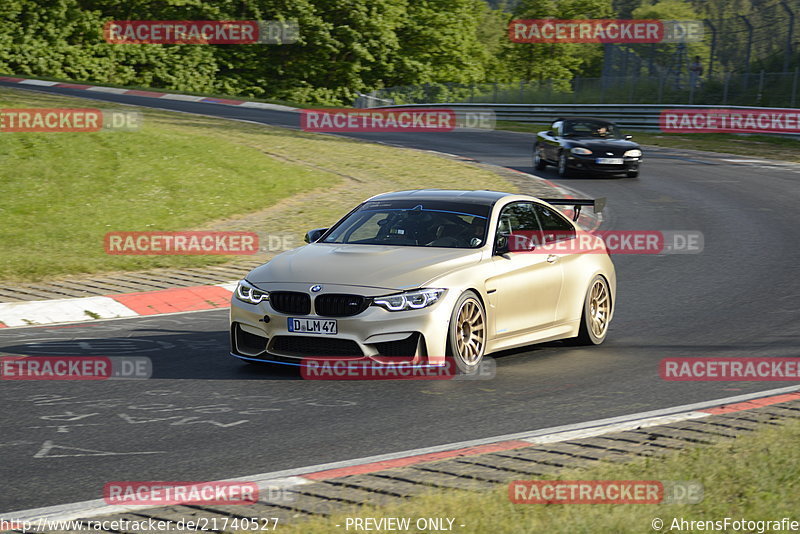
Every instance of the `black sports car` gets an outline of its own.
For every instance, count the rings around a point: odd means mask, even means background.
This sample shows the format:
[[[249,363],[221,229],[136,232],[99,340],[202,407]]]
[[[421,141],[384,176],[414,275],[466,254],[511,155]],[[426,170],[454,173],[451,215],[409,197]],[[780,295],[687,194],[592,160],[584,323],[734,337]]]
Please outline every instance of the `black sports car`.
[[[538,132],[533,149],[533,165],[535,169],[542,170],[549,164],[556,165],[559,176],[566,177],[573,171],[583,171],[592,173],[615,174],[624,174],[632,178],[638,177],[642,153],[640,146],[630,140],[632,136],[623,135],[615,123],[599,119],[587,118],[558,118],[547,132]]]

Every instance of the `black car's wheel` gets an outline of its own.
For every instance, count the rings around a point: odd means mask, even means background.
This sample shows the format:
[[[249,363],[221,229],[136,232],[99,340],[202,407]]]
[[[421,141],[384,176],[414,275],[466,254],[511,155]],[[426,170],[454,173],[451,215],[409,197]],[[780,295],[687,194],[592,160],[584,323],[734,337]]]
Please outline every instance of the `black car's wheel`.
[[[630,171],[626,174],[628,178],[637,178],[639,175],[639,171],[637,170],[635,171]]]
[[[543,170],[546,168],[547,164],[542,157],[541,152],[542,151],[541,147],[537,144],[538,145],[534,145],[533,154],[533,166],[535,170]]]
[[[562,151],[559,155],[558,164],[558,175],[563,178],[568,177],[571,173],[569,168],[567,164],[567,157],[566,153]]]
[[[477,294],[472,291],[465,291],[457,301],[451,315],[448,333],[448,353],[454,359],[458,372],[465,374],[473,374],[477,372],[484,355],[486,344],[486,314]]]
[[[583,311],[580,324],[579,335],[567,341],[570,345],[598,345],[604,342],[607,335],[612,306],[610,289],[608,283],[604,277],[598,275],[591,281],[585,297]]]

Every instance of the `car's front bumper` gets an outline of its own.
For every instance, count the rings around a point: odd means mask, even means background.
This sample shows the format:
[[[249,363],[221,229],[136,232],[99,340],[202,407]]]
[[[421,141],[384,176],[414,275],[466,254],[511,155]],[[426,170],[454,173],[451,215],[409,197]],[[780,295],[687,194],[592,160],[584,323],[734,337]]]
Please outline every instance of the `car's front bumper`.
[[[366,359],[382,362],[398,361],[415,364],[425,362],[436,364],[444,362],[447,335],[451,312],[458,295],[448,290],[436,303],[424,309],[391,312],[377,306],[371,306],[357,315],[345,317],[330,317],[315,315],[293,315],[276,312],[267,301],[256,305],[243,302],[234,296],[231,301],[230,318],[231,355],[247,360],[299,364],[308,359],[332,357],[357,360]],[[313,334],[289,332],[288,317],[325,320],[336,319],[337,334]],[[348,287],[351,293],[358,293],[358,288]],[[311,284],[301,284],[306,288]]]
[[[624,157],[621,165],[600,164],[595,161],[599,156],[594,155],[588,156],[583,156],[571,154],[567,158],[567,166],[571,169],[591,173],[614,174],[619,174],[633,172],[638,172],[642,158],[634,158]]]

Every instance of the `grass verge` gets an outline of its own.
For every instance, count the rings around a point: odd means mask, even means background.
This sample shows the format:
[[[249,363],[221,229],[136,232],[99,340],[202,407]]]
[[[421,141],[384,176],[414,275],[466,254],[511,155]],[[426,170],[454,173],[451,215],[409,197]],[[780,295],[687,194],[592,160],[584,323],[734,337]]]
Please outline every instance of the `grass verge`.
[[[786,137],[762,135],[749,135],[716,133],[673,134],[636,131],[627,133],[632,133],[635,141],[643,145],[707,151],[740,155],[744,154],[750,157],[780,160],[792,162],[800,162],[800,140]],[[531,133],[547,130],[550,125],[546,124],[523,123],[512,121],[497,121],[496,128],[502,130]]]
[[[704,500],[698,504],[631,504],[625,505],[513,504],[509,501],[506,484],[486,493],[459,491],[437,491],[386,507],[356,507],[330,517],[311,520],[282,527],[283,534],[313,532],[317,534],[345,532],[346,518],[409,517],[413,526],[417,518],[455,518],[453,530],[460,533],[529,533],[570,534],[676,532],[681,530],[671,528],[675,520],[695,521],[732,519],[763,520],[800,519],[800,456],[796,454],[796,444],[800,438],[800,421],[795,420],[780,427],[768,427],[724,444],[689,449],[662,459],[648,459],[626,464],[601,464],[590,469],[564,471],[558,478],[562,480],[635,480],[698,481],[704,485]],[[664,526],[659,530],[652,528],[654,518],[662,519]],[[700,531],[683,526],[682,532]],[[718,529],[713,532],[734,532],[734,530]],[[518,479],[530,479],[522,474]]]
[[[68,274],[209,265],[230,260],[224,256],[109,256],[104,252],[103,237],[109,231],[246,230],[291,237],[298,245],[306,229],[329,225],[365,197],[386,191],[428,187],[515,190],[513,186],[492,172],[430,154],[330,136],[207,117],[139,108],[143,115],[143,127],[136,132],[104,131],[93,133],[0,133],[0,282],[33,281]],[[0,108],[75,107],[115,107],[106,103],[14,89],[0,89]]]

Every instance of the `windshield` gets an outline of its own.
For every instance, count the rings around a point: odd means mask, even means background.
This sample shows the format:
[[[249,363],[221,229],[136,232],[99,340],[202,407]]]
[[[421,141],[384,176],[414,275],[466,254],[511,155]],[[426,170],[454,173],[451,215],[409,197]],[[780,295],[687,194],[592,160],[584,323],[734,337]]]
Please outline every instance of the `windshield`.
[[[587,120],[574,120],[565,122],[564,127],[564,135],[575,137],[586,137],[607,138],[620,139],[622,135],[618,127],[611,123],[601,121]]]
[[[373,245],[420,246],[454,248],[476,248],[485,244],[487,224],[490,206],[464,203],[414,200],[397,200],[367,202],[337,224],[322,242]]]

